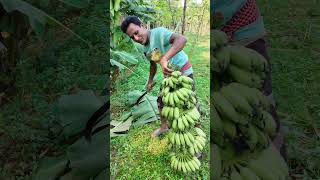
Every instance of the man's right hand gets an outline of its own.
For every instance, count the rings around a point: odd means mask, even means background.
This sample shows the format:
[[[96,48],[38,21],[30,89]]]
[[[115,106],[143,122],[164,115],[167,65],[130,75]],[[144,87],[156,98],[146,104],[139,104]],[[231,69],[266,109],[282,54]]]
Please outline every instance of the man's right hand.
[[[163,58],[161,58],[160,63],[160,64],[162,68],[162,70],[165,76],[169,75],[174,71],[172,69],[168,68],[168,60],[167,60]]]

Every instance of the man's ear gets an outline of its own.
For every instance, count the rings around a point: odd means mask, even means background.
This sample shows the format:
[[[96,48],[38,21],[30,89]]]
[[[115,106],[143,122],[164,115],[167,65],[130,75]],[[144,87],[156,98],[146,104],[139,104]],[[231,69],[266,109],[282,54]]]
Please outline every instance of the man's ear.
[[[147,30],[147,25],[145,23],[141,23],[141,27]]]

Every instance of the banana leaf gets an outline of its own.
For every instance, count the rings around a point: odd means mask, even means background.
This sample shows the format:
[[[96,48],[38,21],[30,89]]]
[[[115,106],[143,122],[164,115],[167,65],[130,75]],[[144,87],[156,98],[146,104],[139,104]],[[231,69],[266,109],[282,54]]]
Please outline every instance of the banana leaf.
[[[126,61],[132,64],[136,64],[138,63],[138,59],[136,59],[136,57],[132,54],[128,53],[124,51],[112,50],[110,50],[111,55],[116,56],[121,59],[121,60]]]
[[[150,122],[155,121],[159,119],[159,112],[157,104],[157,97],[146,94],[140,101],[139,104],[132,107],[131,112],[131,113],[133,117],[133,126],[139,126]],[[140,93],[135,93],[137,94],[133,94],[131,95],[135,96]],[[132,97],[131,96],[131,100],[137,99]]]
[[[130,127],[132,124],[133,117],[132,116],[130,117],[125,121],[123,122],[119,122],[113,121],[114,129],[113,127],[110,131],[110,133],[123,132],[127,131],[131,128]]]
[[[46,157],[41,160],[38,165],[36,172],[33,177],[34,180],[41,180],[45,179],[50,180],[54,180],[60,176],[64,171],[67,167],[68,161],[66,154],[63,155],[55,157]]]
[[[108,167],[108,160],[109,158],[107,150],[108,133],[107,130],[102,130],[92,136],[92,141],[93,142],[89,143],[83,138],[80,139],[68,148],[67,153],[68,157],[70,161],[70,166],[73,179],[82,180],[87,180],[98,175],[104,170]]]
[[[144,92],[137,90],[133,90],[135,91],[130,91],[128,94],[128,98],[127,105],[132,106],[135,104],[138,99]],[[156,96],[152,96],[147,94],[148,95],[143,96],[145,97],[141,99],[140,103],[144,101],[147,98],[150,100],[148,101],[155,102],[156,104],[157,98]]]
[[[58,109],[59,107],[59,114],[60,124],[64,127],[63,134],[65,137],[69,137],[74,135],[82,131],[85,127],[88,120],[96,110],[100,108],[103,104],[103,103],[100,97],[99,99],[92,91],[81,90],[79,93],[70,95],[66,95],[62,96],[59,100]],[[107,124],[107,119],[106,117],[105,121]]]
[[[33,30],[39,35],[41,35],[44,31],[46,23],[47,24],[55,26],[57,25],[63,28],[76,37],[85,43],[90,47],[91,46],[88,41],[84,40],[84,39],[59,21],[58,20],[39,9],[24,1],[20,0],[0,0],[0,2],[4,9],[9,13],[15,11],[17,11],[27,16],[29,20],[29,22]]]

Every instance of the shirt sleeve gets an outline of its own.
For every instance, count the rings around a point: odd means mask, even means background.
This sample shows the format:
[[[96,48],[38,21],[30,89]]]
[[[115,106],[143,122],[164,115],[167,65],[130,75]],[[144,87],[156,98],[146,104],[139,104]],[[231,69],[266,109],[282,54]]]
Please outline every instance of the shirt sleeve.
[[[170,43],[170,38],[173,33],[174,32],[172,32],[169,30],[163,27],[162,27],[156,32],[160,33],[158,35],[160,41],[160,45],[163,47],[169,45]]]

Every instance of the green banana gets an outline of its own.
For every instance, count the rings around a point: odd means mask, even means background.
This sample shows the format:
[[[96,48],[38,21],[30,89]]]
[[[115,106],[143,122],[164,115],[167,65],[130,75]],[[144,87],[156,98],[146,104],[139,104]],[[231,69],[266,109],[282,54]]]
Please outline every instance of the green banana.
[[[222,173],[222,161],[220,152],[220,148],[215,144],[211,144],[212,154],[211,160],[212,166],[210,167],[214,168],[211,170],[215,173],[213,173],[213,178],[214,180],[218,180],[220,177]]]
[[[177,94],[175,93],[177,92],[173,92],[173,97],[175,104],[180,104],[180,100]]]
[[[174,109],[174,119],[178,119],[180,115],[179,110],[178,106],[177,108],[176,106]]]
[[[269,146],[269,137],[260,130],[256,128],[254,129],[256,129],[256,133],[258,137],[258,144],[262,147],[264,148]]]
[[[179,133],[179,138],[182,146],[185,146],[186,145],[185,140],[183,135]]]
[[[206,135],[200,128],[196,127],[194,128],[198,135],[203,136],[201,137],[206,137]]]
[[[181,118],[179,118],[178,121],[178,129],[182,131],[186,128],[185,127]]]
[[[189,128],[190,126],[190,125],[187,119],[181,117],[183,124],[184,122],[185,128]]]
[[[180,137],[179,134],[176,133],[175,136],[175,141],[177,146],[180,147],[181,143],[180,141]]]
[[[235,139],[237,135],[237,132],[235,124],[229,121],[230,120],[225,120],[223,121],[222,122],[223,130],[225,135],[231,139]]]
[[[232,83],[230,83],[229,86],[230,87],[233,89],[237,92],[247,100],[251,106],[258,106],[260,104],[259,101],[258,96],[250,91],[252,91],[252,88],[249,87],[243,84],[234,82]]]
[[[192,85],[193,83],[194,82],[192,78],[185,76],[181,76],[182,78],[182,82],[187,84]]]
[[[180,100],[185,101],[187,100],[185,96],[180,92],[180,90],[179,88],[176,92],[176,94]]]
[[[252,107],[251,107],[246,99],[239,94],[236,90],[229,86],[223,86],[220,91],[223,96],[231,103],[238,112],[244,113],[250,116],[252,116],[253,111]]]
[[[184,83],[182,83],[182,87],[186,88],[187,89],[192,90],[192,86],[188,84]]]
[[[219,145],[221,146],[223,144],[224,138],[224,134],[222,121],[214,106],[210,108],[210,112],[212,119],[212,125],[210,125],[210,131],[211,133],[210,138],[212,138],[212,142],[214,142]]]
[[[268,67],[268,63],[265,58],[261,54],[256,51],[252,49],[249,49],[249,53],[251,53],[251,56],[252,64],[255,69],[255,71],[260,72],[267,72],[269,71]]]
[[[183,133],[184,138],[185,142],[189,147],[193,145],[192,144],[187,134],[185,133]]]
[[[232,121],[236,123],[240,122],[239,121],[238,116],[238,114],[230,102],[221,95],[222,94],[218,92],[214,92],[216,93],[213,93],[213,103],[216,108],[220,114],[222,114]]]
[[[265,123],[265,129],[264,127],[265,132],[271,137],[274,137],[276,134],[276,127],[277,129],[276,125],[277,127],[276,123],[271,114],[265,111],[262,111],[263,115],[263,120]]]
[[[199,170],[200,169],[200,165],[199,167],[198,164],[194,161],[196,160],[192,159],[188,162],[192,163],[196,170]]]
[[[177,119],[174,119],[172,123],[172,128],[175,130],[177,130]]]
[[[193,135],[189,132],[185,133],[187,134],[192,144],[195,140],[195,139]]]
[[[213,41],[216,43],[217,47],[220,47],[226,45],[228,41],[227,35],[223,32],[218,30],[213,29],[210,33]]]
[[[174,100],[173,97],[173,93],[170,93],[169,96],[169,103],[171,106],[175,106]]]
[[[222,71],[223,73],[226,70],[230,63],[230,51],[228,47],[222,47],[220,48],[216,51],[214,55],[215,57],[218,61],[218,65],[219,67]]]
[[[174,108],[170,107],[169,108],[169,112],[168,119],[171,119],[169,120],[173,119],[174,115]]]
[[[262,88],[262,84],[263,82],[259,76],[254,73],[248,72],[235,66],[231,64],[230,64],[227,70],[228,74],[232,77],[232,79],[238,82],[246,85],[250,87],[261,89]]]
[[[168,78],[168,83],[169,87],[174,88],[174,84],[171,78],[169,80]]]
[[[172,76],[176,78],[180,77],[182,74],[180,71],[175,71],[171,73]]]

